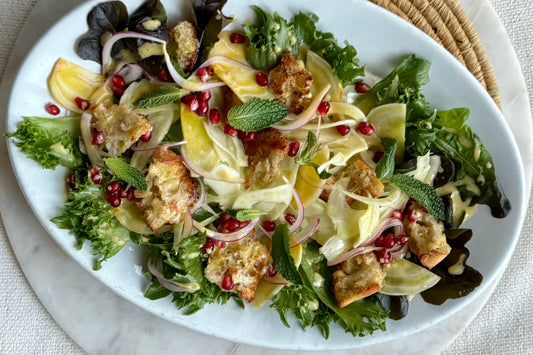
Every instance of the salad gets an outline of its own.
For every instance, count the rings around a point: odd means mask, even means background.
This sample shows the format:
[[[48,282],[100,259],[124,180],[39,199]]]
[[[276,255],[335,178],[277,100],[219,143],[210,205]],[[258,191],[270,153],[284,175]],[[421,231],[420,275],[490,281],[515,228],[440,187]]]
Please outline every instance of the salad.
[[[239,30],[224,30],[233,19],[222,14],[225,1],[192,1],[196,21],[168,18],[160,0],[148,0],[130,14],[122,1],[101,2],[87,16],[89,28],[76,45],[79,57],[101,63],[101,72],[95,73],[59,57],[47,83],[52,99],[46,107],[49,117],[24,117],[15,132],[5,133],[19,149],[47,169],[67,168],[65,205],[52,220],[59,228],[69,229],[80,247],[87,241],[95,251],[95,271],[130,242],[151,250],[144,269],[151,284],[144,294],[150,300],[168,297],[188,315],[200,310],[207,304],[234,301],[243,307],[269,307],[275,309],[286,326],[291,312],[304,328],[316,326],[327,339],[332,322],[357,337],[385,329],[386,318],[400,319],[406,315],[410,298],[419,293],[429,303],[442,304],[447,299],[465,296],[482,282],[481,274],[466,264],[469,253],[465,246],[473,231],[459,228],[481,203],[489,206],[493,217],[504,218],[511,207],[498,183],[492,158],[466,123],[471,112],[466,108],[434,109],[423,94],[422,87],[429,82],[430,62],[413,54],[403,59],[391,73],[380,79],[368,73],[358,59],[355,47],[337,42],[333,33],[323,32],[316,14],[297,13],[291,20],[254,6],[256,21],[246,20]]]

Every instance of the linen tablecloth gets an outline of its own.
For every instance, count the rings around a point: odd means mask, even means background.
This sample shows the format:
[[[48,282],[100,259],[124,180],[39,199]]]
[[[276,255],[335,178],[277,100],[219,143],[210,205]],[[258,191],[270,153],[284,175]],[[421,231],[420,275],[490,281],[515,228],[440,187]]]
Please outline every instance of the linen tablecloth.
[[[527,216],[520,239],[510,263],[499,284],[483,309],[459,337],[445,350],[443,354],[533,354],[533,310],[530,303],[533,298],[533,251],[533,204],[530,204]],[[28,353],[51,354],[83,354],[84,352],[56,323],[38,300],[24,276],[12,250],[2,223],[0,223],[0,318],[2,329],[0,333],[0,354],[24,354]],[[529,0],[490,0],[505,27],[521,64],[531,101],[533,68],[533,43],[532,38],[533,18],[533,3]],[[0,25],[2,36],[0,43],[0,78],[4,73],[11,50],[25,20],[38,0],[0,0]]]

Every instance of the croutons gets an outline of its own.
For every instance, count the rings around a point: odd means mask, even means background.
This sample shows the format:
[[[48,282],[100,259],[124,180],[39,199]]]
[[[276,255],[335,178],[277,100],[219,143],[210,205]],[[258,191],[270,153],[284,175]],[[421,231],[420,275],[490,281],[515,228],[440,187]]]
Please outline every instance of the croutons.
[[[266,186],[277,178],[280,174],[280,166],[283,160],[288,155],[289,145],[286,139],[282,136],[280,132],[274,129],[268,129],[257,132],[257,138],[252,142],[245,145],[245,152],[248,157],[248,163],[250,170],[245,185],[247,188],[254,185]]]
[[[123,153],[143,135],[152,130],[152,126],[149,120],[143,115],[133,112],[131,106],[127,104],[113,105],[109,108],[101,104],[95,107],[93,124],[96,130],[102,132],[105,136],[104,146],[111,155],[118,156]]]
[[[195,26],[190,21],[182,21],[173,28],[169,30],[169,52],[174,60],[178,63],[181,68],[186,72],[192,70],[197,59],[199,43],[196,32]]]
[[[420,260],[423,265],[430,269],[436,265],[446,257],[450,253],[451,249],[446,240],[443,223],[435,218],[416,202],[412,202],[408,207],[406,215],[404,219],[404,226],[406,234],[410,237],[409,242],[409,248]]]
[[[339,306],[344,307],[355,301],[371,295],[377,292],[381,289],[385,274],[373,251],[369,253],[358,255],[343,262],[333,274],[333,285],[335,297]]]
[[[380,196],[384,193],[384,186],[380,180],[376,176],[374,171],[361,160],[357,160],[346,168],[345,174],[351,178],[347,186],[347,190],[359,195],[366,196],[369,194],[374,198]]]
[[[304,63],[300,60],[296,60],[290,52],[285,52],[281,58],[281,63],[270,71],[270,86],[274,93],[278,101],[284,104],[289,108],[289,112],[297,114],[302,112],[310,104],[313,81],[312,75],[305,69]]]
[[[158,148],[153,155],[153,161],[148,168],[148,172],[145,178],[148,186],[146,191],[135,190],[135,197],[141,199],[137,204],[142,213],[144,221],[151,230],[155,232],[166,223],[176,223],[180,221],[182,214],[186,213],[189,207],[193,205],[198,198],[197,185],[197,181],[191,177],[190,173],[183,163],[182,157],[165,148]]]
[[[262,277],[267,272],[267,267],[270,257],[270,252],[268,247],[259,242],[254,236],[254,232],[239,241],[229,242],[225,248],[216,248],[209,257],[208,262],[204,272],[206,278],[226,291],[234,292],[241,298],[249,302],[253,301],[255,297],[255,292]],[[225,275],[230,275],[233,286],[230,290],[223,288],[223,283]]]

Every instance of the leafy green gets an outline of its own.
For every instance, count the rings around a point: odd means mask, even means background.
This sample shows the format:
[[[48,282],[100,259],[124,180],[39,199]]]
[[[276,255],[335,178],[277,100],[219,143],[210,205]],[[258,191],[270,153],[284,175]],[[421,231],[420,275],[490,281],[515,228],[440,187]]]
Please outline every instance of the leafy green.
[[[120,224],[113,214],[113,209],[110,204],[106,202],[104,188],[102,184],[98,185],[93,184],[88,178],[86,183],[80,177],[85,176],[89,173],[86,170],[77,172],[77,182],[75,188],[69,191],[65,205],[61,210],[61,215],[50,220],[62,229],[69,229],[71,234],[77,237],[79,250],[85,241],[89,241],[92,247],[101,258],[95,262],[94,270],[100,270],[102,262],[117,254],[130,238],[130,232]]]
[[[252,25],[243,25],[244,32],[250,41],[250,45],[247,47],[246,56],[248,63],[253,67],[259,70],[268,71],[278,64],[282,55],[286,50],[297,56],[299,49],[299,43],[294,35],[294,28],[289,23],[276,12],[273,16],[256,6],[251,6],[255,12],[257,17],[256,22]]]
[[[139,108],[143,109],[160,106],[171,103],[182,98],[182,97],[188,92],[178,87],[168,85],[158,87],[153,90],[142,95],[139,99],[134,102],[134,105]]]
[[[290,252],[290,234],[288,224],[279,224],[276,228],[272,238],[272,248],[271,253],[274,265],[282,276],[293,284],[301,284],[302,282],[300,274],[299,274],[293,258]]]
[[[319,18],[314,14],[306,15],[300,12],[295,17],[291,25],[294,26],[294,31],[299,42],[303,42],[308,45],[311,50],[318,54],[330,64],[335,74],[344,86],[354,83],[358,77],[364,74],[364,69],[359,63],[356,49],[346,41],[344,47],[340,46],[332,33],[319,31],[315,28]]]
[[[218,35],[227,24],[231,22],[232,18],[227,17],[222,14],[222,9],[227,0],[192,0],[192,4],[196,20],[197,36],[200,41],[200,45],[197,65],[204,62],[208,58],[209,52],[214,44],[218,41]]]
[[[82,154],[79,149],[80,117],[43,118],[39,117],[24,117],[23,121],[19,123],[15,132],[11,133],[5,133],[5,136],[14,139],[14,144],[21,149],[21,151],[47,169],[55,169],[56,166],[61,165],[73,169],[82,164]]]
[[[306,142],[298,158],[298,164],[300,165],[309,166],[313,167],[316,171],[320,179],[326,179],[333,175],[326,171],[318,172],[319,165],[313,162],[312,161],[314,151],[317,144],[317,139],[316,135],[312,132],[308,130],[308,134]]]
[[[392,183],[427,209],[429,213],[439,220],[443,220],[445,218],[444,211],[444,203],[433,187],[430,186],[408,175],[400,174],[394,174],[391,179]]]
[[[231,209],[227,211],[230,216],[235,219],[241,222],[250,221],[259,217],[265,214],[266,213],[257,210],[249,209]]]
[[[276,101],[257,98],[255,97],[242,105],[234,106],[228,111],[228,121],[231,126],[241,131],[250,132],[257,131],[269,127],[273,124],[280,121],[288,115],[288,108],[284,105]]]
[[[123,160],[119,158],[105,158],[104,161],[107,168],[112,171],[115,176],[120,179],[124,180],[124,181],[137,189],[144,191],[147,189],[147,184],[143,174],[137,169],[131,166]]]
[[[391,178],[394,172],[395,155],[397,148],[397,141],[392,138],[382,138],[381,142],[384,148],[384,154],[377,164],[375,170],[376,176],[380,179],[387,178]]]

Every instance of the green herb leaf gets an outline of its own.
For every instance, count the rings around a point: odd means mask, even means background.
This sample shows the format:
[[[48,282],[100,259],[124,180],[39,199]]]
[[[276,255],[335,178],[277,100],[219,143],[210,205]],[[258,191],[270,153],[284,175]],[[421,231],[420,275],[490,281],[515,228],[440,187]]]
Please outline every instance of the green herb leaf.
[[[397,141],[392,138],[382,138],[381,142],[384,148],[384,154],[377,164],[375,171],[378,178],[381,179],[385,178],[390,179],[394,172],[395,160],[395,156],[397,148]]]
[[[315,169],[320,179],[326,179],[333,175],[326,171],[318,172],[319,165],[311,161],[314,149],[317,144],[317,139],[316,135],[312,132],[308,130],[308,134],[306,143],[302,150],[298,159],[298,164],[306,166],[310,166]]]
[[[392,183],[427,209],[429,213],[439,220],[443,220],[445,218],[444,211],[444,203],[433,187],[430,186],[408,175],[400,174],[394,174],[391,179]]]
[[[275,123],[280,121],[288,115],[288,108],[284,105],[276,101],[256,98],[255,97],[244,104],[232,107],[228,113],[228,121],[231,126],[242,131],[249,132],[257,131],[268,127]]]
[[[149,92],[142,95],[134,104],[138,108],[144,109],[153,107],[160,106],[171,103],[182,98],[187,92],[187,91],[177,87],[168,85],[166,86],[161,86]]]
[[[136,188],[143,191],[147,189],[147,185],[144,176],[140,171],[126,163],[126,162],[119,158],[105,158],[104,161],[107,168],[112,171],[115,176],[123,180],[127,183]]]
[[[282,224],[277,226],[272,238],[272,248],[271,252],[274,265],[284,278],[294,284],[301,284],[302,280],[297,268],[296,267],[295,262],[290,252],[290,234],[288,224]]]
[[[227,211],[230,216],[235,219],[239,221],[239,222],[250,221],[259,217],[266,213],[251,209],[231,209]]]

